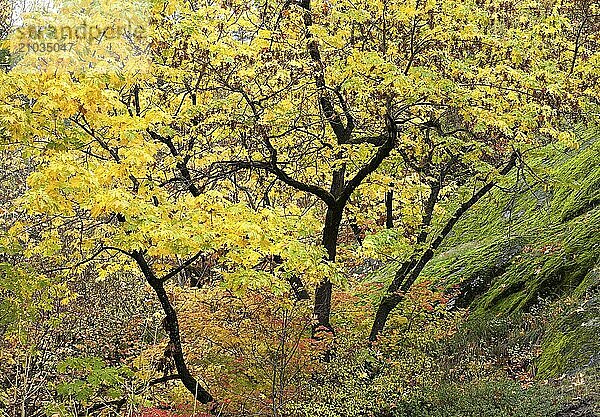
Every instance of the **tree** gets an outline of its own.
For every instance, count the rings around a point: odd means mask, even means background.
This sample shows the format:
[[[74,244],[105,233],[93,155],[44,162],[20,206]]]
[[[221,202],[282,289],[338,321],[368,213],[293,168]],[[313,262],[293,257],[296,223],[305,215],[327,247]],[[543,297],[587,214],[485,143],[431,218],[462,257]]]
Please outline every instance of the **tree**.
[[[39,168],[28,179],[29,189],[20,204],[46,226],[28,242],[28,254],[44,257],[55,273],[69,279],[71,272],[94,264],[101,279],[122,268],[140,272],[161,301],[178,377],[202,404],[212,401],[212,395],[192,375],[184,356],[177,313],[169,296],[167,283],[212,255],[227,287],[237,290],[267,287],[280,293],[291,288],[299,299],[307,296],[306,288],[315,285],[314,333],[334,331],[330,318],[332,285],[341,280],[335,266],[339,235],[345,211],[357,210],[353,195],[375,196],[393,183],[407,205],[418,207],[405,241],[407,259],[385,295],[370,338],[374,339],[403,292],[407,291],[461,215],[480,199],[514,165],[524,149],[548,140],[572,141],[564,123],[586,103],[574,93],[591,79],[593,49],[571,33],[577,21],[568,14],[571,4],[485,1],[297,1],[276,2],[271,0],[208,2],[156,1],[151,6],[136,2],[94,3],[81,10],[76,2],[65,5],[60,13],[32,16],[25,29],[12,38],[14,47],[24,40],[45,48],[27,48],[9,73],[0,75],[0,122],[16,143],[6,145],[27,150]],[[457,207],[454,214],[437,217],[442,201]],[[464,186],[479,183],[482,188],[463,200]],[[278,265],[270,273],[258,267],[270,259]],[[397,227],[410,223],[400,216]]]
[[[161,76],[146,72],[149,60],[138,51],[146,10],[141,4],[103,4],[83,10],[74,5],[51,15],[34,15],[12,40],[18,45],[26,41],[30,45],[13,69],[2,76],[3,109],[2,124],[12,140],[6,142],[6,150],[22,150],[38,170],[28,178],[29,192],[14,205],[43,220],[41,230],[25,222],[18,222],[8,231],[26,247],[25,256],[42,258],[46,265],[45,274],[68,281],[83,269],[95,264],[99,280],[116,271],[138,270],[155,292],[166,315],[165,326],[173,348],[172,353],[178,377],[202,404],[212,401],[211,395],[192,376],[184,359],[177,316],[164,285],[204,256],[218,254],[221,271],[228,286],[236,290],[266,286],[275,291],[282,286],[279,280],[294,274],[320,275],[328,269],[320,264],[321,252],[304,243],[313,231],[310,215],[301,217],[285,210],[252,210],[243,203],[228,201],[217,189],[200,193],[194,184],[185,177],[189,175],[186,158],[180,156],[172,142],[155,132],[169,129],[160,121],[165,114],[159,107],[174,105],[160,89],[143,91],[139,86],[148,76],[155,85],[164,85]],[[273,252],[291,259],[277,276],[253,268]],[[45,44],[59,45],[42,56],[34,52]],[[64,34],[70,43],[64,43],[58,33]],[[158,64],[158,73],[167,70]],[[75,27],[88,28],[78,33]],[[45,32],[39,28],[53,28]]]
[[[530,4],[506,5],[491,1],[461,3],[413,2],[391,5],[386,2],[299,2],[250,4],[230,2],[218,12],[231,17],[231,26],[218,25],[216,33],[210,31],[210,12],[194,4],[181,13],[182,25],[189,29],[180,54],[203,69],[200,88],[219,90],[219,97],[238,103],[237,108],[227,110],[232,121],[227,133],[238,159],[210,163],[207,177],[227,178],[241,170],[264,170],[292,189],[310,194],[322,201],[322,243],[329,261],[336,261],[340,224],[351,197],[391,154],[431,192],[429,196],[412,201],[424,207],[412,244],[426,245],[439,193],[512,165],[518,151],[540,141],[558,139],[570,143],[573,134],[561,130],[566,108],[576,111],[581,104],[568,95],[572,86],[567,76],[578,54],[567,10]],[[332,332],[330,320],[331,283],[326,276],[315,290],[315,327]],[[570,50],[575,51],[568,62],[560,58]],[[409,287],[418,275],[418,267],[405,286]],[[492,187],[483,184],[482,195]],[[463,211],[476,202],[479,196],[466,205]]]
[[[422,214],[413,245],[401,263],[378,307],[369,338],[372,343],[384,327],[388,316],[415,282],[423,269],[463,215],[493,188],[518,164],[521,170],[525,164],[524,154],[541,144],[557,140],[568,146],[576,146],[568,127],[589,118],[587,103],[595,101],[579,83],[586,85],[591,63],[598,54],[597,43],[591,39],[597,38],[598,22],[597,7],[590,2],[561,3],[545,7],[535,4],[496,5],[492,2],[479,2],[474,16],[482,12],[483,21],[477,18],[467,26],[477,49],[459,49],[471,67],[458,76],[484,104],[477,105],[472,96],[458,106],[452,105],[442,112],[439,118],[430,119],[423,130],[426,137],[421,154],[399,148],[402,160],[420,176],[428,189],[427,197],[422,201]],[[504,117],[489,114],[488,126],[482,129],[481,121],[472,123],[469,113],[487,112],[491,106],[502,106],[505,112]],[[462,184],[472,184],[474,190],[462,198],[454,192],[449,200],[455,206],[444,209],[445,192],[458,190]],[[487,173],[473,169],[470,151],[481,146],[481,153],[475,158],[495,167]],[[445,139],[450,136],[460,140],[450,145]],[[456,45],[457,39],[448,39],[449,43]],[[458,63],[458,59],[451,62],[451,67]],[[481,81],[482,74],[489,79]],[[457,119],[456,112],[463,113]],[[456,150],[455,143],[462,147]]]

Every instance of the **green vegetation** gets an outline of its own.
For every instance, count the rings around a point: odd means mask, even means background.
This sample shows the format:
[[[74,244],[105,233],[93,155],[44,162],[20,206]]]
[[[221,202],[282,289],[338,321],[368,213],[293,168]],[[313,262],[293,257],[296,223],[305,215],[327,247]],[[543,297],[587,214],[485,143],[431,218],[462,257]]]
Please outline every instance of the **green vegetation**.
[[[514,196],[497,193],[469,216],[450,240],[446,250],[434,259],[423,275],[448,284],[465,282],[466,295],[473,298],[471,306],[476,316],[496,317],[527,312],[542,302],[554,301],[562,305],[554,320],[549,320],[542,343],[542,351],[537,366],[540,377],[556,376],[597,360],[600,342],[596,320],[598,298],[600,255],[600,169],[597,163],[600,159],[600,142],[593,130],[582,137],[582,148],[577,151],[551,151],[532,163],[532,169],[538,173],[543,168],[547,176],[543,177],[550,186],[543,184],[521,186],[519,194]],[[472,241],[473,232],[486,238]]]
[[[581,395],[592,400],[591,409],[599,407],[600,395],[598,391],[600,360],[600,203],[600,139],[595,129],[580,132],[581,147],[575,151],[550,147],[540,150],[529,160],[531,165],[512,176],[510,192],[496,190],[469,213],[457,226],[443,247],[424,270],[421,278],[452,294],[458,289],[461,293],[449,304],[454,308],[469,308],[472,313],[446,345],[446,354],[466,356],[463,352],[472,349],[495,358],[509,357],[511,352],[527,352],[526,366],[538,381],[546,379],[563,381],[563,400]],[[551,415],[556,412],[556,400],[561,395],[548,386],[515,392],[501,382],[473,387],[469,384],[433,390],[434,415],[479,415],[477,410],[486,410],[483,415]],[[372,282],[386,282],[398,266],[389,263],[368,277]],[[503,406],[503,398],[510,398],[512,394],[524,396],[520,404],[532,404],[538,411],[515,409],[513,399]],[[485,404],[492,394],[484,395],[485,389],[498,390],[491,404]],[[446,409],[441,394],[450,392],[451,405]],[[536,393],[539,388],[548,395]]]

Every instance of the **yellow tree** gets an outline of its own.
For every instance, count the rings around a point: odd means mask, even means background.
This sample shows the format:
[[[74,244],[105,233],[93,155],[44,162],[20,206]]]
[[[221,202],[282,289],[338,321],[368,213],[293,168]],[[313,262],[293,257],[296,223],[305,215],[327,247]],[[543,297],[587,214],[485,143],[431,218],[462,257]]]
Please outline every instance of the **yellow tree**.
[[[17,65],[0,79],[0,122],[19,147],[26,149],[38,166],[21,205],[48,227],[30,239],[28,255],[45,257],[65,275],[90,263],[99,265],[102,277],[125,267],[140,271],[162,304],[179,379],[204,404],[213,398],[192,376],[184,359],[177,314],[164,286],[206,256],[216,256],[225,285],[235,289],[269,287],[282,293],[290,286],[298,299],[307,298],[308,285],[315,285],[314,333],[334,331],[330,320],[332,285],[339,278],[334,269],[341,223],[354,195],[370,198],[390,184],[410,184],[398,193],[409,203],[423,206],[409,223],[416,229],[407,239],[406,260],[384,296],[370,337],[374,340],[389,315],[462,214],[493,187],[498,178],[515,165],[525,149],[551,139],[571,144],[573,135],[564,127],[585,109],[597,61],[594,41],[597,10],[593,2],[501,2],[496,0],[440,1],[255,0],[200,1],[156,0],[150,5],[140,2],[69,2],[56,15],[33,15],[12,40]],[[456,200],[458,211],[434,221],[441,199]],[[482,187],[470,197],[451,190],[480,181]],[[266,258],[279,265],[275,276],[256,268]],[[27,224],[14,226],[11,233],[25,240]]]
[[[169,112],[177,105],[169,100],[169,86],[162,89],[167,75],[171,83],[181,75],[158,64],[155,69],[143,49],[151,46],[151,33],[145,32],[151,10],[143,3],[118,4],[106,2],[90,4],[83,10],[79,4],[67,5],[54,14],[32,14],[11,39],[16,66],[2,76],[2,126],[7,150],[20,150],[37,169],[28,179],[28,192],[12,209],[26,211],[32,220],[38,218],[41,223],[16,222],[7,233],[25,248],[24,256],[38,259],[47,266],[46,274],[56,279],[73,279],[83,269],[95,264],[99,280],[130,269],[139,271],[156,294],[165,314],[165,326],[177,372],[171,379],[177,378],[202,403],[212,402],[212,396],[191,374],[184,357],[177,314],[166,288],[170,280],[203,258],[216,255],[225,284],[234,291],[266,287],[276,294],[285,291],[287,278],[302,274],[308,278],[328,272],[320,261],[323,253],[311,243],[314,226],[310,213],[301,216],[292,209],[252,209],[242,202],[231,201],[225,193],[212,189],[201,193],[189,178],[188,161],[192,155],[182,155],[165,133],[177,129],[177,114]],[[274,254],[293,260],[276,276],[256,267]],[[197,102],[195,97],[187,106],[214,106],[208,95]],[[215,157],[205,152],[193,156],[199,159]],[[146,83],[154,84],[153,90],[140,88]]]
[[[228,158],[207,160],[201,175],[210,180],[224,179],[245,170],[245,183],[257,192],[253,179],[262,169],[293,190],[313,195],[322,209],[322,242],[330,262],[336,259],[340,224],[351,197],[360,187],[364,196],[373,196],[365,187],[386,158],[399,160],[404,168],[398,177],[379,178],[379,182],[403,183],[403,176],[413,176],[416,184],[426,188],[425,197],[408,199],[423,206],[414,222],[415,233],[409,242],[419,248],[388,290],[393,302],[385,302],[373,331],[373,339],[397,300],[397,291],[407,291],[459,216],[494,186],[494,176],[510,171],[521,151],[542,141],[557,140],[572,145],[572,136],[565,124],[581,111],[579,67],[593,59],[594,49],[590,41],[596,28],[594,2],[557,3],[500,3],[493,1],[451,2],[421,1],[395,2],[298,1],[294,2],[230,2],[206,5],[170,3],[160,15],[164,38],[159,42],[165,65],[200,75],[187,82],[189,96],[209,91],[226,122],[217,127],[213,113],[199,115],[191,127],[211,125],[221,134],[207,137],[229,148]],[[484,180],[481,188],[436,235],[430,233],[438,199],[451,188],[473,180]],[[314,292],[315,329],[333,331],[330,321],[331,281],[325,276]],[[174,8],[178,13],[177,26],[171,18]],[[179,42],[170,42],[175,32]]]
[[[2,0],[0,3],[0,40],[5,39],[9,32],[11,26],[12,18],[12,3],[8,0]],[[4,66],[8,64],[7,63],[8,51],[3,48],[0,51],[0,65]]]

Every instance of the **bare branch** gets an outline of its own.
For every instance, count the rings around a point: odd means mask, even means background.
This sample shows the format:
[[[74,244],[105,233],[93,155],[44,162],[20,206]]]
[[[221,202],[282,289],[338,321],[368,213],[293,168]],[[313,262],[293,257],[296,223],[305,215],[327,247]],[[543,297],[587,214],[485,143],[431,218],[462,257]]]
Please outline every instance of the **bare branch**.
[[[202,255],[202,251],[200,251],[185,262],[161,278],[160,277],[159,281],[164,282],[172,278],[188,267],[193,263]]]

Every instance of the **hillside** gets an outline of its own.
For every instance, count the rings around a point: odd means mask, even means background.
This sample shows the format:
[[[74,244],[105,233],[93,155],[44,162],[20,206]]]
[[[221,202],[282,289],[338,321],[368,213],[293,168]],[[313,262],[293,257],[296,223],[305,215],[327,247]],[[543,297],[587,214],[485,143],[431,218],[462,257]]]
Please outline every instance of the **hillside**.
[[[471,314],[451,344],[458,351],[466,346],[491,344],[504,353],[520,349],[528,359],[508,365],[509,371],[526,373],[539,382],[550,381],[576,397],[583,396],[583,409],[598,408],[600,353],[600,187],[600,142],[596,131],[580,132],[580,148],[576,150],[545,148],[527,158],[531,166],[514,175],[515,187],[509,190],[496,190],[469,213],[456,227],[442,249],[424,270],[422,280],[436,283],[449,291],[458,288],[461,292],[450,301],[448,309],[468,308]],[[395,268],[393,263],[375,272],[370,278],[376,282],[385,282]],[[560,415],[588,415],[576,407]]]

